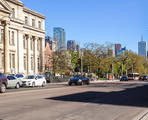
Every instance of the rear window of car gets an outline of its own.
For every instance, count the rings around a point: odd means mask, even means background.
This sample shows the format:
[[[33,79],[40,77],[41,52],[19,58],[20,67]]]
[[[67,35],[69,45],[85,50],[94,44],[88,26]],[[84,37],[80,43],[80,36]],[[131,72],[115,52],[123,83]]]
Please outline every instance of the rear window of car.
[[[42,79],[43,77],[42,76],[38,76],[38,79]]]
[[[8,80],[14,80],[16,78],[13,76],[7,76]]]
[[[34,79],[36,77],[34,76],[26,76],[25,79]]]
[[[23,78],[24,76],[20,74],[17,74],[16,77],[19,78]]]

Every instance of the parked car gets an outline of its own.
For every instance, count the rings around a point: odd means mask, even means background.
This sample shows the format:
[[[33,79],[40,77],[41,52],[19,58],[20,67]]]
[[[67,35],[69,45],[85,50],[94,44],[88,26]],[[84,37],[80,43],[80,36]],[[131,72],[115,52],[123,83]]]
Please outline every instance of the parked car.
[[[30,86],[31,87],[40,86],[44,87],[46,84],[46,80],[43,76],[39,75],[29,75],[25,77],[22,81],[22,86]]]
[[[51,73],[49,72],[45,72],[44,76],[45,76],[46,81],[49,83],[52,81],[53,77]]]
[[[148,76],[144,75],[146,76],[143,76],[142,80],[148,80]]]
[[[5,93],[6,91],[7,86],[8,84],[7,77],[2,73],[0,73],[0,93]]]
[[[143,80],[143,77],[145,76],[141,76],[140,75],[139,80]]]
[[[128,77],[124,76],[122,77],[121,77],[120,81],[128,81]]]
[[[74,83],[76,85],[80,85],[85,84],[89,85],[90,81],[89,78],[80,76],[74,76],[74,77],[69,79],[68,81],[68,85],[72,85]]]
[[[7,76],[8,82],[7,88],[14,87],[17,89],[19,89],[22,84],[22,81],[14,76],[13,75],[9,75]]]

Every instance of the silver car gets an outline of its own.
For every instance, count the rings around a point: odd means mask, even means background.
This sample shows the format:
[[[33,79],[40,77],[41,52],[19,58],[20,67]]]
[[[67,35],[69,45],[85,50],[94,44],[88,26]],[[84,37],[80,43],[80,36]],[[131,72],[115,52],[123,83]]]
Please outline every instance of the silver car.
[[[17,77],[9,75],[7,76],[8,82],[7,88],[13,87],[17,89],[19,89],[22,84],[21,80],[16,78]]]

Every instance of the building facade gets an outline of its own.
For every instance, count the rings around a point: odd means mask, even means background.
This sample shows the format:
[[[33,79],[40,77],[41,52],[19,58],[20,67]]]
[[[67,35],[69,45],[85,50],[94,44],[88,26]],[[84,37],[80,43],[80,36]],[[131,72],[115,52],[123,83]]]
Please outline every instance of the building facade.
[[[45,16],[44,16],[29,9],[24,6],[24,5],[21,1],[17,0],[0,0],[0,71],[5,73],[6,74],[15,73],[32,74],[36,74],[44,72],[44,58],[45,38]]]
[[[147,57],[147,42],[145,41],[143,41],[143,39],[139,42],[138,43],[138,53],[140,56]]]
[[[47,44],[48,43],[52,52],[58,51],[57,50],[57,43],[58,42],[54,41],[53,40],[50,36],[46,36],[45,39],[45,48]]]
[[[74,52],[75,50],[76,52],[76,41],[74,40],[68,40],[67,43],[67,50],[70,50]]]
[[[55,27],[53,30],[53,38],[54,36],[53,40],[57,42],[57,50],[60,51],[62,50],[66,50],[65,42],[66,42],[65,34],[65,30],[63,28],[59,27]]]
[[[52,51],[49,43],[47,41],[45,49],[45,71],[49,71],[48,72],[50,71],[52,74],[53,66],[53,62],[52,64],[53,60],[52,55]]]

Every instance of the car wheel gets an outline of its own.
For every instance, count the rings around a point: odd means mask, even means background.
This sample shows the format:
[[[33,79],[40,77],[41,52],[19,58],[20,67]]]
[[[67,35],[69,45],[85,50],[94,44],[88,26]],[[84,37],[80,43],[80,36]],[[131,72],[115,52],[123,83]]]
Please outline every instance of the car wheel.
[[[33,82],[32,85],[32,87],[35,87],[35,82]]]
[[[43,82],[42,85],[42,87],[45,87],[45,82]]]
[[[91,84],[89,83],[91,82],[87,82],[87,85]]]
[[[17,89],[21,88],[20,87],[20,84],[18,82],[15,87]]]
[[[83,82],[80,82],[79,85],[83,85]]]
[[[6,91],[6,87],[5,84],[1,84],[0,88],[0,92],[3,93],[7,92]]]
[[[73,84],[70,82],[67,84],[70,86]]]

